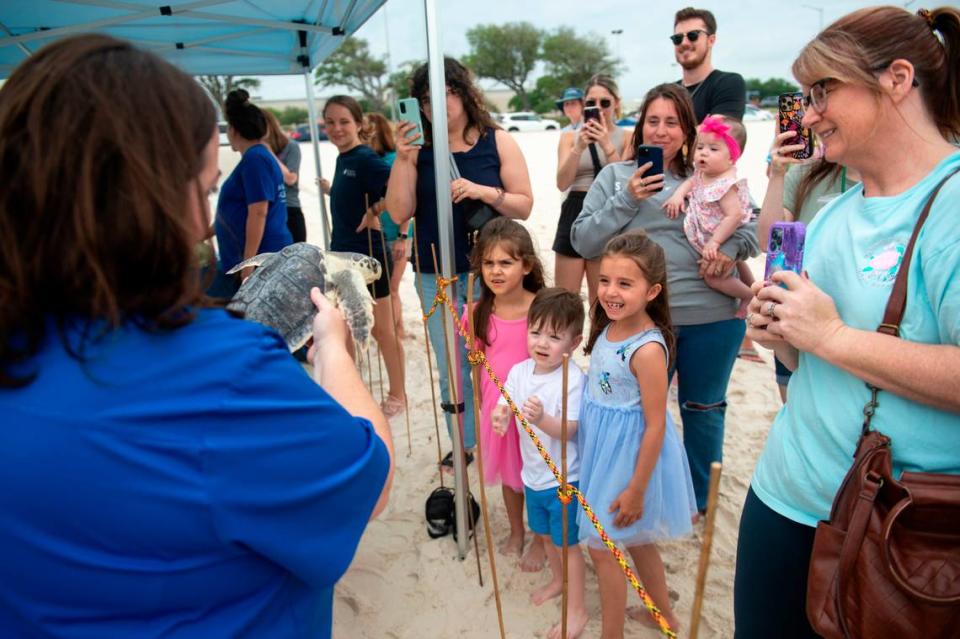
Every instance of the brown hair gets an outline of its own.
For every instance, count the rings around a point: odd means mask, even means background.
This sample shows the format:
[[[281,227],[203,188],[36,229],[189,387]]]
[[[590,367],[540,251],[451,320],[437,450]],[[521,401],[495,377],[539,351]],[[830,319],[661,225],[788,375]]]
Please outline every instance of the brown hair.
[[[488,129],[500,129],[499,125],[492,119],[484,103],[483,94],[473,80],[473,73],[453,57],[444,57],[445,82],[447,87],[461,98],[467,118],[467,122],[462,132],[465,142],[472,145],[478,139],[486,134]],[[414,71],[411,80],[411,95],[419,101],[423,100],[429,91],[429,65],[425,63]],[[424,142],[432,145],[432,124],[429,118],[422,118]],[[471,133],[477,133],[477,139],[472,138]]]
[[[585,319],[585,313],[581,297],[561,287],[550,287],[539,290],[534,298],[528,311],[527,321],[529,327],[548,327],[558,332],[562,332],[571,329],[574,336],[582,336]]]
[[[926,109],[945,138],[956,139],[960,134],[960,10],[952,7],[943,7],[917,15],[898,7],[886,6],[862,9],[848,14],[830,25],[805,46],[793,64],[792,71],[798,82],[807,86],[826,78],[865,87],[879,96],[881,91],[876,74],[898,59],[908,60],[913,66]]]
[[[366,115],[366,134],[369,141],[369,145],[377,154],[382,156],[389,152],[397,151],[392,128],[390,121],[383,115],[377,112],[373,112]]]
[[[289,142],[289,138],[282,130],[278,120],[273,112],[269,110],[263,110],[267,125],[267,131],[265,140],[274,154],[279,154],[286,147]]]
[[[709,34],[711,35],[717,33],[717,25],[716,20],[711,11],[704,9],[698,9],[691,7],[686,7],[676,12],[675,16],[674,27],[680,22],[692,19],[699,19],[703,21]]]
[[[260,142],[267,133],[267,122],[263,111],[249,100],[249,93],[243,89],[233,89],[228,95],[225,103],[226,119],[229,125],[245,140]],[[185,114],[186,118],[190,114]]]
[[[591,87],[600,86],[607,90],[614,98],[619,103],[615,112],[619,118],[621,112],[621,105],[619,104],[621,99],[619,89],[617,84],[613,77],[607,74],[594,74],[587,82],[583,90],[584,96],[584,100]]]
[[[680,125],[684,132],[684,145],[686,152],[682,148],[675,158],[673,163],[669,168],[682,177],[686,177],[692,168],[693,150],[697,133],[697,122],[692,101],[689,93],[685,88],[673,83],[665,83],[653,87],[645,96],[640,111],[639,117],[633,133],[631,143],[634,148],[643,144],[643,127],[650,104],[657,99],[663,98],[673,102],[677,113]]]
[[[634,261],[649,284],[660,284],[661,292],[647,304],[645,311],[662,333],[667,345],[668,357],[668,367],[672,364],[675,353],[675,337],[669,309],[666,262],[665,254],[662,248],[647,235],[644,230],[635,229],[614,237],[606,243],[600,259],[613,256],[624,256]],[[589,355],[601,333],[611,322],[598,299],[594,301],[591,310],[591,329],[585,350]]]
[[[491,342],[488,333],[489,318],[493,311],[495,296],[482,277],[482,265],[484,257],[495,247],[499,245],[515,259],[519,259],[531,271],[523,277],[522,285],[525,290],[535,293],[545,287],[543,267],[535,248],[531,236],[524,226],[516,221],[506,217],[497,217],[484,225],[471,254],[471,267],[480,280],[480,297],[473,312],[474,333],[483,344],[489,346]]]
[[[129,320],[153,330],[180,327],[194,318],[188,308],[202,303],[202,288],[195,261],[197,223],[186,212],[190,197],[206,199],[196,180],[203,165],[203,153],[215,133],[215,105],[195,80],[159,57],[113,37],[90,34],[61,39],[24,60],[0,90],[0,218],[0,387],[28,385],[37,372],[25,367],[37,353],[52,323],[60,329],[73,318],[85,324],[90,339]],[[85,340],[68,342],[62,337],[69,353],[82,360]],[[149,92],[129,89],[139,85],[152,87]]]

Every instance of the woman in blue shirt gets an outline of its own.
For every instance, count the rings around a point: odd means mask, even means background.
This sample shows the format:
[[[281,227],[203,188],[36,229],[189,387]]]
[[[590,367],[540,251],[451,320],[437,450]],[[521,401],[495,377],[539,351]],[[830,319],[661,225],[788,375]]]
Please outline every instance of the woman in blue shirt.
[[[220,189],[215,226],[219,255],[217,288],[211,292],[226,297],[232,296],[243,280],[251,274],[253,267],[245,268],[237,277],[224,274],[242,261],[261,253],[278,251],[294,241],[287,227],[286,195],[283,175],[272,152],[262,141],[267,132],[267,123],[262,111],[249,101],[249,95],[244,89],[234,89],[226,98],[227,135],[232,148],[242,154],[242,158]]]
[[[82,35],[58,41],[26,58],[0,92],[0,270],[0,637],[91,639],[111,637],[329,639],[333,587],[350,563],[367,521],[384,507],[392,471],[390,430],[359,376],[347,348],[347,330],[342,316],[314,288],[313,377],[306,375],[275,331],[205,305],[193,251],[210,225],[208,194],[217,181],[218,136],[213,104],[194,79],[154,55],[105,35]],[[43,147],[52,153],[42,162],[22,162],[23,149]]]
[[[805,614],[807,575],[817,521],[828,519],[833,500],[852,461],[871,385],[881,390],[872,427],[891,438],[893,470],[960,474],[960,250],[956,213],[960,203],[960,152],[952,142],[960,133],[960,11],[950,6],[915,15],[895,6],[859,10],[830,25],[803,49],[792,67],[809,103],[803,123],[821,139],[825,159],[858,171],[863,181],[823,207],[807,230],[804,266],[809,278],[785,271],[772,276],[777,286],[756,285],[747,320],[750,338],[770,348],[792,372],[789,401],[778,414],[756,468],[741,518],[735,590],[736,637],[747,639],[776,636],[815,637]],[[912,231],[935,186],[952,174],[938,195],[916,243],[907,281],[907,305],[898,338],[877,332]]]

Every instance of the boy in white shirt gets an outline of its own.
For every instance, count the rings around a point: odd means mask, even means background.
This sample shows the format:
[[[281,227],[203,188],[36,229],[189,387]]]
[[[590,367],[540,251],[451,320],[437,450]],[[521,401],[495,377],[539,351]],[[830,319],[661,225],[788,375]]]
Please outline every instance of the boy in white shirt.
[[[564,353],[569,355],[581,344],[585,315],[581,298],[563,288],[544,288],[537,293],[528,311],[528,359],[515,365],[508,374],[505,388],[559,468],[561,458],[562,361]],[[559,501],[557,489],[559,484],[519,422],[522,465],[521,477],[524,484],[528,523],[532,531],[543,538],[552,575],[551,582],[531,592],[530,601],[537,606],[562,593],[561,554],[562,538],[562,509],[566,507],[568,514],[568,570],[569,599],[567,625],[567,639],[574,639],[582,633],[588,619],[584,598],[585,563],[578,542],[576,519],[576,498],[566,506]],[[567,441],[568,483],[577,487],[579,464],[576,441],[577,420],[585,374],[571,362],[568,371],[567,411]],[[492,418],[493,429],[502,435],[509,426],[510,410],[502,396]],[[548,639],[560,639],[560,624],[556,624],[547,634]]]

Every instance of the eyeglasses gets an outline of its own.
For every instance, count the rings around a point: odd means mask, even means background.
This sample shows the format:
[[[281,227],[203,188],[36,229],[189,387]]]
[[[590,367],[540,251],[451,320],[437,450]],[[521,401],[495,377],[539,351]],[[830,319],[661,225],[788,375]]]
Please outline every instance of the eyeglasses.
[[[825,78],[815,82],[811,85],[809,94],[800,98],[804,108],[811,108],[818,113],[822,114],[826,111],[828,94],[832,91],[827,91],[826,84],[834,78]]]
[[[428,93],[419,99],[419,103],[422,108],[426,108],[430,106],[430,94]],[[459,94],[453,89],[449,87],[446,87],[446,98],[457,95]]]
[[[684,36],[692,43],[697,41],[701,33],[705,34],[709,36],[710,34],[708,31],[699,29],[688,31],[686,34],[682,33],[677,33],[670,36],[670,39],[675,46],[679,46],[683,42]]]
[[[599,105],[601,108],[606,109],[611,107],[613,103],[611,99],[605,98],[598,99],[591,99],[585,100],[584,105],[587,107],[595,107]]]

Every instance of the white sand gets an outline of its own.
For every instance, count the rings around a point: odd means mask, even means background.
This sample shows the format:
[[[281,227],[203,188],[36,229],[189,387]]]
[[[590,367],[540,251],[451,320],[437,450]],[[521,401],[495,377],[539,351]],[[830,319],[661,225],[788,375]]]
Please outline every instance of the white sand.
[[[352,566],[337,587],[334,609],[334,635],[340,639],[447,637],[481,638],[498,637],[497,615],[484,539],[480,526],[480,551],[484,588],[478,586],[476,558],[472,543],[465,561],[459,561],[452,536],[432,541],[425,532],[424,501],[432,489],[439,485],[432,394],[427,379],[423,329],[412,273],[408,271],[401,288],[405,327],[412,450],[409,454],[404,417],[392,420],[397,457],[396,476],[388,510],[369,525]],[[733,580],[739,515],[753,468],[779,403],[770,353],[762,352],[766,364],[736,361],[728,393],[723,474],[711,562],[703,606],[700,637],[730,637],[733,630]],[[539,245],[550,283],[553,267],[552,241],[562,198],[555,186],[557,132],[515,134],[529,166],[535,201],[533,213],[526,225]],[[528,575],[520,571],[514,558],[496,554],[496,558],[507,636],[517,638],[541,637],[559,618],[559,598],[536,608],[528,603],[528,592],[549,577],[547,571]],[[678,595],[674,605],[685,629],[689,627],[702,535],[699,528],[696,537],[665,544],[660,548],[667,568],[668,587]],[[738,164],[741,175],[747,177],[755,200],[760,203],[766,185],[764,160],[773,132],[773,121],[746,123],[750,137],[745,155]],[[319,211],[311,145],[302,144],[303,158],[301,198],[311,240],[319,244]],[[508,526],[499,487],[486,489],[495,544],[508,532]],[[583,637],[599,636],[600,605],[596,579],[588,558],[587,603],[592,617]],[[325,177],[332,175],[337,150],[328,143],[320,144]],[[626,637],[657,637],[658,633],[628,619]],[[223,149],[221,166],[226,176],[236,162],[237,155]],[[444,453],[451,447],[441,418],[441,446]],[[479,499],[475,464],[469,468],[474,495]],[[757,275],[762,275],[762,262],[759,257],[750,263]],[[629,605],[640,604],[636,594],[630,591]],[[679,425],[676,402],[672,400],[670,409]],[[575,359],[586,371],[586,359],[581,353]]]

